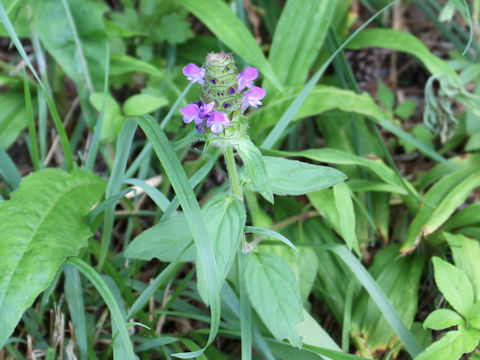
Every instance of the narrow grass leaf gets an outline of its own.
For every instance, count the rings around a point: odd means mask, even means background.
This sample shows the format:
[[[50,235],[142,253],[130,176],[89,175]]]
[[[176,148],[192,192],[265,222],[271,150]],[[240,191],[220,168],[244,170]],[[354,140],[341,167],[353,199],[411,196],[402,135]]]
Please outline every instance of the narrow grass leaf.
[[[258,227],[250,226],[245,226],[244,231],[247,233],[254,233],[263,235],[271,237],[276,239],[282,242],[291,248],[298,251],[298,250],[295,246],[291,241],[281,234],[277,232],[270,229]]]
[[[382,127],[388,130],[392,133],[397,136],[401,139],[412,145],[425,155],[435,161],[446,164],[452,168],[452,169],[456,169],[456,166],[452,164],[446,159],[434,150],[427,146],[422,142],[416,139],[415,137],[396,126],[392,123],[388,121],[382,121],[378,124]]]
[[[419,354],[421,350],[413,334],[408,329],[388,298],[376,282],[359,261],[345,246],[339,245],[334,245],[327,248],[334,252],[347,265],[351,271],[360,282],[371,297],[382,313],[386,320],[394,330],[407,351],[413,359]]]
[[[416,37],[406,32],[389,29],[368,29],[354,39],[347,47],[350,49],[363,49],[366,47],[376,47],[400,51],[408,53],[419,59],[427,68],[433,74],[449,76],[456,84],[461,85],[461,81],[455,71],[447,62],[432,54],[426,46]]]
[[[427,235],[436,231],[446,220],[450,218],[454,211],[461,205],[462,205],[474,189],[480,186],[480,172],[477,171],[466,178],[453,188],[438,205],[428,221],[424,225],[424,234]]]
[[[360,253],[356,231],[356,219],[350,190],[344,182],[333,186],[333,191],[336,207],[338,213],[339,223],[341,234],[349,249],[354,249],[358,254]]]
[[[83,296],[83,291],[80,276],[78,270],[67,264],[64,269],[65,277],[64,287],[65,291],[65,298],[74,327],[76,344],[79,351],[81,360],[87,360],[88,358],[87,329]]]
[[[0,146],[0,177],[4,179],[12,189],[17,189],[19,186],[22,179],[21,175],[16,166],[6,151]]]
[[[245,26],[233,13],[226,3],[220,0],[203,0],[200,2],[196,0],[175,0],[202,21],[215,35],[222,42],[250,64],[258,68],[263,75],[271,81],[275,87],[280,88],[282,87],[274,72],[270,64],[265,57],[261,49],[250,32]]]
[[[134,134],[137,126],[135,121],[131,120],[127,120],[124,124],[117,143],[114,165],[108,182],[105,196],[107,199],[119,193],[120,191],[123,180],[123,174],[125,171]],[[98,270],[100,271],[106,258],[111,239],[112,232],[113,228],[115,204],[111,204],[105,211],[104,225],[102,235],[100,252],[98,262]]]
[[[31,71],[38,82],[44,94],[51,113],[54,124],[60,139],[68,170],[73,169],[74,161],[68,138],[59,115],[46,87],[44,85],[30,61],[14,29],[6,13],[2,3],[0,1],[0,19],[21,56]]]
[[[154,119],[150,116],[145,116],[136,119],[152,145],[178,197],[194,239],[197,250],[197,271],[202,272],[206,280],[208,298],[208,302],[211,308],[211,324],[209,337],[205,348],[194,352],[178,354],[174,356],[181,358],[193,358],[203,354],[204,350],[213,342],[218,331],[220,322],[220,292],[216,270],[216,265],[212,245],[208,237],[208,233],[197,200],[186,175],[181,165],[166,136]]]
[[[23,83],[25,95],[25,104],[27,115],[27,120],[29,132],[30,146],[30,150],[32,162],[34,166],[34,170],[37,171],[40,169],[40,165],[38,147],[36,130],[32,104],[32,99],[30,91],[30,85],[27,80],[27,76],[24,69],[23,78],[24,82]]]
[[[137,187],[142,189],[159,208],[160,208],[164,213],[170,204],[170,202],[166,196],[160,191],[156,188],[148,184],[144,181],[140,179],[128,179],[123,181],[123,182]]]
[[[134,355],[132,344],[129,337],[127,325],[113,293],[105,282],[101,277],[91,266],[80,259],[75,257],[68,259],[67,264],[71,265],[84,275],[97,290],[102,297],[110,311],[112,320],[118,332],[118,337],[115,341],[119,342],[119,347],[123,353],[124,357],[130,360],[135,360],[136,358],[135,353]]]
[[[175,273],[179,271],[183,264],[179,264],[182,253],[177,259],[169,264],[145,289],[135,301],[128,312],[127,317],[126,315],[128,321],[135,316],[146,304],[151,297],[165,282],[172,278]]]
[[[395,1],[393,1],[379,11],[362,25],[343,43],[315,73],[279,120],[262,144],[261,147],[265,149],[270,149],[282,136],[285,130],[309,94],[332,61],[346,46],[350,41],[354,38],[369,24],[377,17],[393,5]]]

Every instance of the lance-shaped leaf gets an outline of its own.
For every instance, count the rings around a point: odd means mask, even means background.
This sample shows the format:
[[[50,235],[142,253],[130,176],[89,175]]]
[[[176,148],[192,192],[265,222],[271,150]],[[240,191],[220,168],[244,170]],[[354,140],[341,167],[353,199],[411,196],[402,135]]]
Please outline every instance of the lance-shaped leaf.
[[[281,195],[300,195],[328,188],[345,180],[346,176],[341,172],[333,168],[324,166],[311,164],[304,162],[277,157],[264,156],[264,160],[268,179],[271,188],[274,194]]]
[[[0,204],[0,293],[0,348],[5,342],[19,321],[23,313],[33,302],[38,295],[50,284],[58,268],[68,256],[76,255],[79,249],[87,245],[87,240],[91,235],[86,218],[92,206],[101,199],[105,189],[105,181],[93,174],[82,170],[75,170],[70,174],[62,170],[49,169],[26,176],[18,190],[14,192],[11,199]]]
[[[246,213],[243,203],[236,196],[225,193],[220,193],[208,201],[202,208],[202,213],[214,251],[217,269],[218,279],[220,286],[225,279],[229,271],[239,247],[246,219]],[[205,298],[205,279],[198,273],[198,289],[200,294]]]
[[[251,140],[247,138],[240,142],[237,148],[237,151],[243,162],[246,168],[251,181],[257,190],[265,199],[271,203],[275,202],[274,201],[272,190],[268,180],[264,159],[261,153]]]
[[[295,330],[295,326],[303,320],[303,308],[299,289],[295,276],[290,267],[284,260],[274,255],[265,253],[259,254],[252,254],[246,266],[244,274],[248,294],[254,309],[275,338],[279,340],[288,339],[291,344],[295,346],[300,347],[303,342]]]

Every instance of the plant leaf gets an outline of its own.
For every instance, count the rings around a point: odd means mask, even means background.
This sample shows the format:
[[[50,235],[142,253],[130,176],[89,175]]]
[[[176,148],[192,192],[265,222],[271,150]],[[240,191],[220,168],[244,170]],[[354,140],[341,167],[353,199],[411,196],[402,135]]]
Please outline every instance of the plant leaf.
[[[194,261],[196,256],[194,247],[192,241],[192,236],[184,215],[180,214],[162,221],[139,234],[129,245],[124,255],[129,258],[139,259],[148,261],[155,257],[165,262],[171,262],[175,260],[184,252],[180,260],[182,262]]]
[[[300,348],[302,342],[295,330],[295,326],[301,322],[303,318],[303,309],[300,294],[295,276],[287,263],[282,259],[274,255],[264,253],[259,254],[251,254],[247,263],[244,275],[248,294],[253,307],[272,334],[279,340],[288,339],[291,344]]]
[[[50,169],[34,173],[24,178],[18,190],[14,192],[11,199],[0,204],[0,255],[2,259],[0,263],[0,316],[2,323],[0,330],[0,346],[2,346],[17,324],[23,313],[33,302],[40,292],[47,288],[58,268],[68,256],[76,255],[79,249],[87,245],[87,239],[92,235],[85,219],[92,206],[102,197],[105,187],[105,182],[94,174],[81,170],[75,170],[70,174],[64,171]]]
[[[246,212],[242,201],[234,195],[225,193],[220,193],[211,198],[202,208],[202,213],[212,245],[214,251],[218,277],[219,287],[223,283],[229,271],[239,247],[246,219]],[[205,279],[199,274],[197,274],[198,282],[197,287],[202,297],[206,298],[205,289]]]
[[[287,85],[302,84],[306,80],[308,73],[322,46],[329,26],[332,20],[332,15],[335,9],[335,4],[332,5],[331,0],[315,0],[304,2],[296,0],[288,0],[283,9],[278,23],[276,27],[269,54],[269,60],[282,85]]]
[[[103,89],[105,62],[106,35],[103,20],[103,13],[107,7],[103,4],[91,1],[77,0],[68,0],[68,10],[56,0],[36,0],[32,7],[36,9],[34,23],[35,30],[45,47],[62,67],[68,76],[76,82],[77,86],[83,86],[84,81],[88,83],[90,77],[93,87],[93,91],[99,91]],[[67,11],[71,12],[72,24],[67,15]]]
[[[277,157],[264,156],[264,159],[268,180],[273,193],[279,195],[301,195],[327,188],[344,181],[346,177],[343,173],[336,169],[329,167],[302,162],[297,160],[293,160]]]
[[[456,312],[449,309],[437,309],[428,315],[423,324],[424,328],[435,330],[442,330],[450,327],[459,325],[464,323],[463,318]]]
[[[105,102],[103,113],[101,129],[100,142],[109,142],[115,140],[120,132],[124,123],[124,119],[122,115],[120,106],[117,102],[111,95],[107,95]],[[91,104],[97,111],[101,111],[104,95],[103,93],[94,93],[90,95],[89,100]]]
[[[435,342],[425,349],[415,360],[436,360],[440,359],[445,360],[458,360],[464,353],[468,353],[474,350],[480,339],[480,331],[472,328],[468,328],[461,331],[451,331],[447,333],[439,340]]]
[[[441,291],[445,298],[455,310],[465,317],[467,316],[468,312],[473,304],[473,290],[467,275],[460,269],[438,257],[433,257],[432,260],[434,268],[434,273],[435,281],[440,291]]]
[[[258,68],[261,73],[273,83],[275,87],[280,88],[281,86],[270,64],[265,57],[261,49],[258,45],[250,32],[225,3],[219,0],[202,0],[201,2],[196,0],[175,0],[192,13],[206,25],[215,36],[238,55],[252,65]]]
[[[167,104],[168,102],[166,98],[153,95],[149,94],[137,94],[127,99],[123,106],[123,111],[126,116],[138,116],[150,113]]]
[[[408,53],[419,59],[427,68],[432,74],[445,75],[449,77],[461,86],[461,82],[455,71],[447,62],[432,54],[426,46],[416,37],[406,32],[389,29],[367,29],[354,38],[346,48],[359,50],[368,47],[376,47],[390,49]]]
[[[478,261],[480,258],[480,244],[475,240],[470,239],[465,236],[459,234],[455,235],[447,233],[443,233],[452,251],[454,261],[456,266],[464,271],[471,283],[474,291],[474,301],[480,301],[480,265]]]
[[[243,162],[250,178],[257,191],[268,201],[273,204],[274,200],[272,190],[268,178],[264,159],[258,148],[253,143],[248,137],[238,144],[237,151]]]

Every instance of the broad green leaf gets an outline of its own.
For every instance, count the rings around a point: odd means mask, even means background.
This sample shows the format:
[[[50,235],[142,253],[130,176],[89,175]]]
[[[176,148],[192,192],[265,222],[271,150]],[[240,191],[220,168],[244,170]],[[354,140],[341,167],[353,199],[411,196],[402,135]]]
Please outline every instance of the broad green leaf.
[[[273,37],[272,44],[269,53],[269,60],[275,73],[282,85],[292,85],[303,84],[322,46],[335,9],[335,3],[330,0],[288,0],[283,9]]]
[[[460,269],[438,257],[433,257],[432,260],[434,268],[434,275],[437,286],[451,306],[462,315],[466,317],[470,308],[473,304],[473,290],[467,275]]]
[[[25,310],[32,304],[35,299],[51,282],[58,268],[68,256],[76,255],[79,249],[87,245],[87,240],[91,235],[86,218],[92,206],[99,201],[105,189],[105,182],[94,174],[81,170],[75,170],[70,174],[61,170],[44,170],[30,175],[23,179],[19,189],[13,193],[11,200],[0,203],[0,255],[2,259],[0,263],[0,316],[2,323],[0,330],[0,346],[3,345],[17,324]]]
[[[302,341],[295,330],[295,326],[301,322],[303,318],[303,309],[297,282],[293,273],[287,263],[279,257],[269,254],[264,253],[260,254],[251,254],[248,260],[244,274],[246,286],[250,300],[254,309],[275,338],[279,340],[287,339],[293,345],[297,347],[301,347]]]
[[[350,250],[353,248],[357,253],[360,253],[355,228],[356,219],[350,189],[345,183],[339,183],[333,187],[333,192],[337,209],[340,229],[343,238]]]
[[[334,168],[311,164],[295,160],[291,160],[279,157],[274,157],[264,156],[264,160],[268,179],[271,188],[274,194],[281,195],[298,195],[305,194],[327,188],[344,181],[347,177],[342,173]]]
[[[319,324],[304,308],[303,311],[304,318],[295,328],[298,335],[302,337],[303,344],[308,345],[330,349],[330,350],[341,351],[340,347],[337,344],[323,328]]]
[[[175,0],[184,7],[204,23],[214,35],[228,47],[237,55],[241,57],[253,66],[257,67],[261,73],[273,83],[275,87],[280,88],[280,84],[270,64],[265,57],[261,49],[250,32],[239,19],[223,1],[219,0],[202,0],[201,2],[196,0]]]
[[[7,149],[14,143],[19,135],[27,125],[27,115],[23,91],[10,90],[8,91],[3,91],[0,95],[0,108],[4,110],[0,114],[0,147]]]
[[[469,311],[468,317],[467,317],[469,325],[470,325],[480,330],[480,301],[477,301],[477,302],[473,304]]]
[[[474,189],[480,186],[480,172],[478,171],[471,174],[455,186],[443,199],[438,205],[428,221],[424,225],[424,234],[427,235],[435,231],[448,219],[458,206],[462,205],[467,198]]]
[[[480,245],[478,240],[473,240],[461,235],[455,235],[447,233],[443,233],[451,249],[455,265],[462,270],[468,277],[474,291],[474,301],[480,301],[480,265],[479,261],[480,257]]]
[[[103,87],[105,60],[106,35],[103,20],[103,13],[107,8],[104,4],[88,0],[69,0],[65,3],[55,0],[35,0],[32,6],[36,11],[33,22],[35,31],[43,43],[46,50],[51,53],[67,74],[80,87],[85,81],[88,87],[93,86],[93,91],[101,91]]]
[[[121,75],[134,72],[135,73],[139,72],[147,74],[162,79],[165,77],[164,72],[157,68],[153,65],[149,63],[139,59],[124,54],[118,53],[111,53],[110,75]]]
[[[223,283],[230,269],[236,254],[240,247],[240,240],[243,235],[243,230],[246,219],[246,212],[242,201],[234,195],[225,193],[220,193],[209,200],[202,208],[202,213],[212,245],[214,251],[218,277],[219,287]],[[199,273],[197,286],[201,296],[206,299],[205,286],[205,280]]]
[[[239,143],[236,149],[238,154],[241,158],[246,168],[251,181],[258,192],[268,201],[273,204],[274,200],[271,186],[268,179],[267,172],[264,159],[258,148],[253,143],[250,139],[246,138]]]
[[[437,309],[428,315],[423,324],[424,328],[435,330],[442,330],[454,326],[463,325],[464,321],[462,317],[456,312],[449,309]]]
[[[359,166],[368,170],[380,178],[386,183],[395,187],[398,194],[408,194],[404,185],[400,182],[399,178],[395,175],[394,171],[384,164],[382,160],[362,157],[343,151],[330,148],[325,148],[323,149],[311,149],[298,152],[276,151],[269,151],[266,153],[281,156],[303,157],[312,160],[320,162],[338,165],[350,165]],[[406,182],[407,186],[415,193],[415,189],[410,184]]]
[[[441,75],[445,75],[449,77],[458,84],[461,85],[461,81],[455,71],[447,62],[432,54],[426,46],[416,37],[406,32],[389,29],[369,29],[362,32],[349,43],[348,48],[359,50],[368,47],[376,47],[400,51],[408,53],[418,58],[427,68],[432,74]]]
[[[138,116],[150,113],[167,104],[168,102],[166,98],[152,95],[150,94],[139,94],[131,97],[127,99],[123,106],[123,111],[126,116]]]
[[[393,244],[383,249],[375,255],[373,263],[369,271],[390,301],[407,327],[412,325],[417,309],[419,283],[425,262],[425,257],[414,253],[404,257],[398,257],[399,245]],[[399,340],[392,328],[379,311],[374,300],[363,290],[355,299],[352,321],[351,333],[359,347],[361,355],[370,357],[374,354],[393,348],[398,344]]]
[[[358,94],[352,91],[339,89],[335,87],[320,85],[313,88],[297,112],[293,116],[292,121],[319,114],[336,109],[346,112],[350,112],[367,116],[379,122],[389,118],[388,114],[377,106],[374,101],[368,93]],[[250,127],[249,132],[253,137],[257,136],[260,132],[277,123],[278,120],[299,94],[302,89],[297,87],[286,87],[283,92],[278,92],[253,114],[249,118]]]
[[[461,331],[451,331],[447,333],[439,340],[435,342],[425,349],[415,360],[458,360],[464,353],[468,353],[474,350],[480,339],[480,331],[472,328],[468,328]]]
[[[103,113],[101,134],[100,137],[100,141],[105,142],[109,142],[115,140],[120,132],[122,128],[124,122],[124,118],[121,113],[121,109],[119,104],[117,102],[111,95],[107,95],[107,97],[105,100],[105,105]],[[90,95],[89,100],[91,104],[97,111],[101,111],[104,96],[103,93],[94,93]]]
[[[177,259],[183,251],[185,251],[180,261],[187,262],[195,260],[195,248],[192,242],[193,238],[189,229],[184,215],[181,214],[162,221],[139,234],[129,245],[124,255],[129,258],[139,259],[148,261],[155,257],[165,262],[171,262]]]

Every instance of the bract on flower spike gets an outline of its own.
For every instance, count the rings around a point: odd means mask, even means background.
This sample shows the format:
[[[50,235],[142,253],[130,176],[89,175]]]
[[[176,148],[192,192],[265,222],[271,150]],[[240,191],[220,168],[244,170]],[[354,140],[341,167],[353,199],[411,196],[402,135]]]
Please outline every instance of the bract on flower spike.
[[[257,108],[266,94],[264,89],[254,86],[253,82],[258,76],[258,70],[253,67],[247,67],[238,75],[232,54],[222,53],[207,53],[205,64],[201,68],[194,64],[189,64],[183,68],[183,72],[192,83],[198,82],[202,87],[202,94],[200,100],[188,105],[180,110],[183,116],[183,122],[188,123],[194,121],[198,132],[212,139],[222,135],[225,139],[245,134],[247,126],[246,117],[242,114],[250,106]]]

